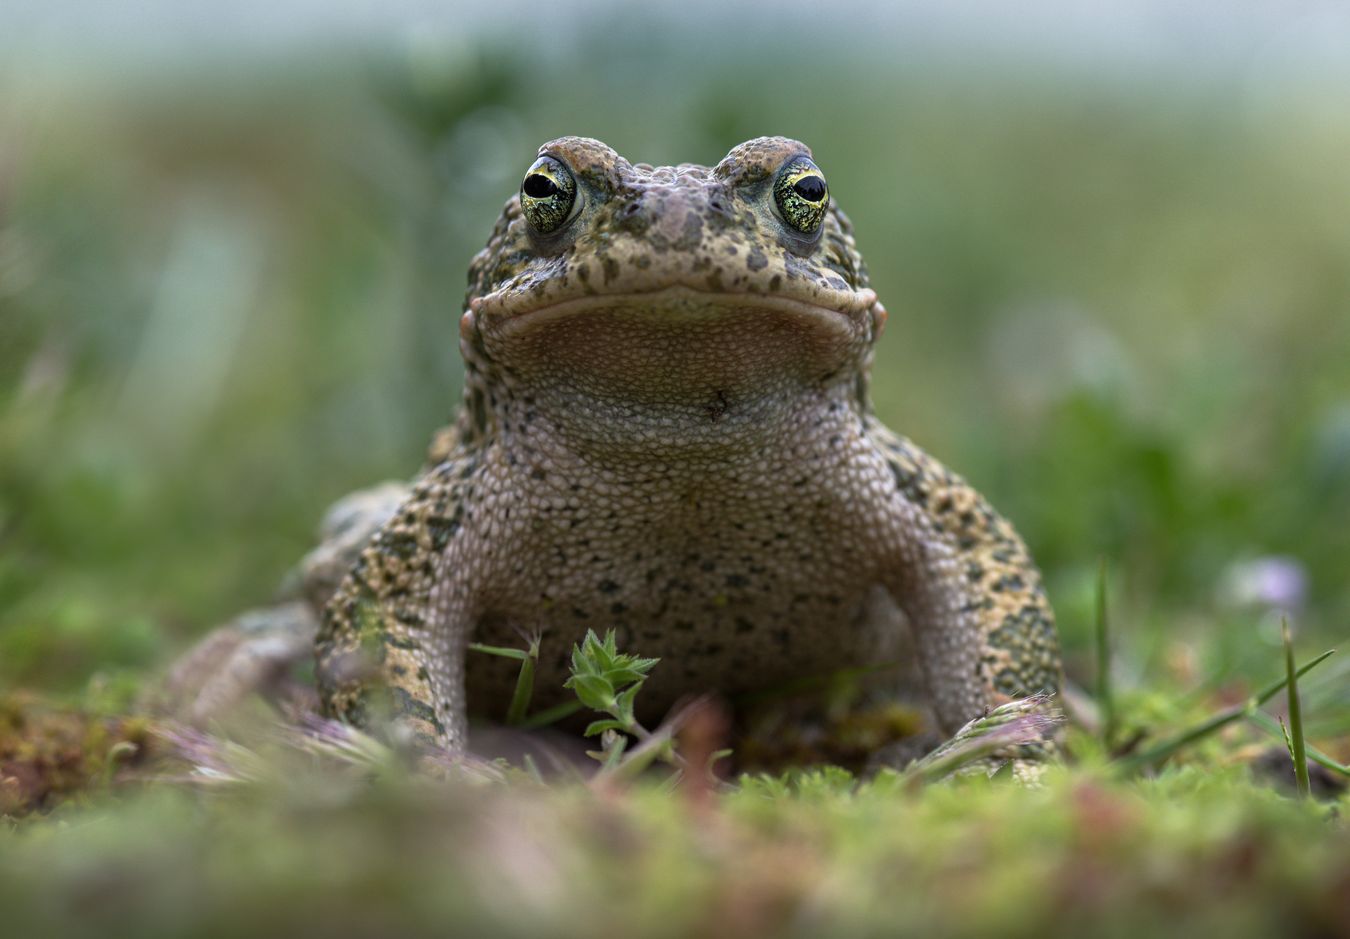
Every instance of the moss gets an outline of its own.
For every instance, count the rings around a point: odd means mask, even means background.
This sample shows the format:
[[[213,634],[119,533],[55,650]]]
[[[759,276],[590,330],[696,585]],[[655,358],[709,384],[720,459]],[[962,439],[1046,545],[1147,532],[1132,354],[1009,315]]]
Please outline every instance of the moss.
[[[780,785],[749,784],[707,799],[653,784],[597,792],[575,783],[474,785],[342,764],[283,748],[238,754],[250,768],[255,779],[205,796],[166,784],[60,813],[63,825],[28,826],[0,836],[0,901],[16,934],[93,935],[115,920],[139,935],[348,934],[559,936],[871,936],[875,935],[1016,936],[1343,935],[1350,926],[1350,828],[1326,809],[1252,784],[1243,769],[1174,772],[1146,782],[1112,783],[1085,769],[1055,771],[1035,790],[974,780],[905,793],[887,776],[859,788],[841,771],[799,773]]]
[[[49,809],[60,801],[115,781],[134,768],[143,765],[153,750],[149,722],[140,718],[99,718],[78,710],[47,707],[31,696],[13,694],[0,699],[0,816],[18,816]]]

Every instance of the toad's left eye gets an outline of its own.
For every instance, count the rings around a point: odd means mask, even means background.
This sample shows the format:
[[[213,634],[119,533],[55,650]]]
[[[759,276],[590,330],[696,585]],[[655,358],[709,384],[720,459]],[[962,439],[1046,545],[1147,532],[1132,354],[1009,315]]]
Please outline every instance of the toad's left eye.
[[[774,185],[774,195],[778,210],[785,222],[798,231],[812,236],[819,229],[828,205],[828,188],[822,173],[809,158],[798,156],[785,165],[779,173]]]
[[[521,185],[520,198],[522,211],[530,225],[540,233],[551,233],[562,227],[571,216],[576,199],[576,183],[570,171],[562,162],[551,156],[541,156],[529,169]]]

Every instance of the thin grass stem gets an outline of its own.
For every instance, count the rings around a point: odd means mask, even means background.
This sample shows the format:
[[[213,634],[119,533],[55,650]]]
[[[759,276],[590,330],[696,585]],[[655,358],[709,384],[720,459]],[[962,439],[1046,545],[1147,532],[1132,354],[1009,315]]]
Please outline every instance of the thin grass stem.
[[[1285,657],[1289,723],[1290,749],[1293,760],[1298,790],[1302,797],[1308,798],[1311,794],[1300,702],[1297,684],[1298,675],[1295,668],[1291,637],[1287,618],[1282,621],[1282,634]]]
[[[1096,585],[1095,622],[1097,681],[1096,697],[1101,714],[1101,735],[1103,743],[1109,753],[1115,735],[1116,725],[1111,670],[1111,656],[1108,611],[1107,580],[1107,563],[1104,557],[1100,561]]]
[[[531,643],[527,655],[521,662],[516,684],[508,710],[506,720],[507,726],[518,727],[525,722],[532,696],[536,667],[539,655],[540,643],[536,637]]]

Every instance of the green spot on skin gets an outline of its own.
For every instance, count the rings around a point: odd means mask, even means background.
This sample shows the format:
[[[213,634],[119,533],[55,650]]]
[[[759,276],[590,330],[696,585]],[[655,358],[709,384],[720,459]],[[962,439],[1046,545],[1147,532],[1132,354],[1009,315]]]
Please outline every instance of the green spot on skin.
[[[363,650],[369,652],[378,652],[383,646],[387,631],[376,601],[370,597],[364,597],[356,603],[354,614],[354,624],[358,642]]]

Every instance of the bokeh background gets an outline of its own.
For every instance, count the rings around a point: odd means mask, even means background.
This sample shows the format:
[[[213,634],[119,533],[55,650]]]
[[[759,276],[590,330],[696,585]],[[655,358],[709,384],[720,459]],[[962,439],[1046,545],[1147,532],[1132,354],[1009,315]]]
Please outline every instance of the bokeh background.
[[[1086,670],[1095,571],[1107,560],[1123,681],[1271,674],[1281,613],[1292,617],[1302,643],[1331,643],[1350,633],[1350,18],[1338,3],[708,3],[276,4],[20,3],[0,9],[0,681],[125,706],[142,680],[213,624],[266,599],[308,546],[324,506],[351,489],[415,471],[428,436],[456,408],[460,375],[456,335],[466,267],[541,142],[569,132],[600,137],[634,161],[715,163],[736,142],[762,133],[795,136],[809,143],[855,229],[891,321],[876,362],[876,405],[883,418],[968,476],[1020,527],[1045,570],[1075,675]]]

